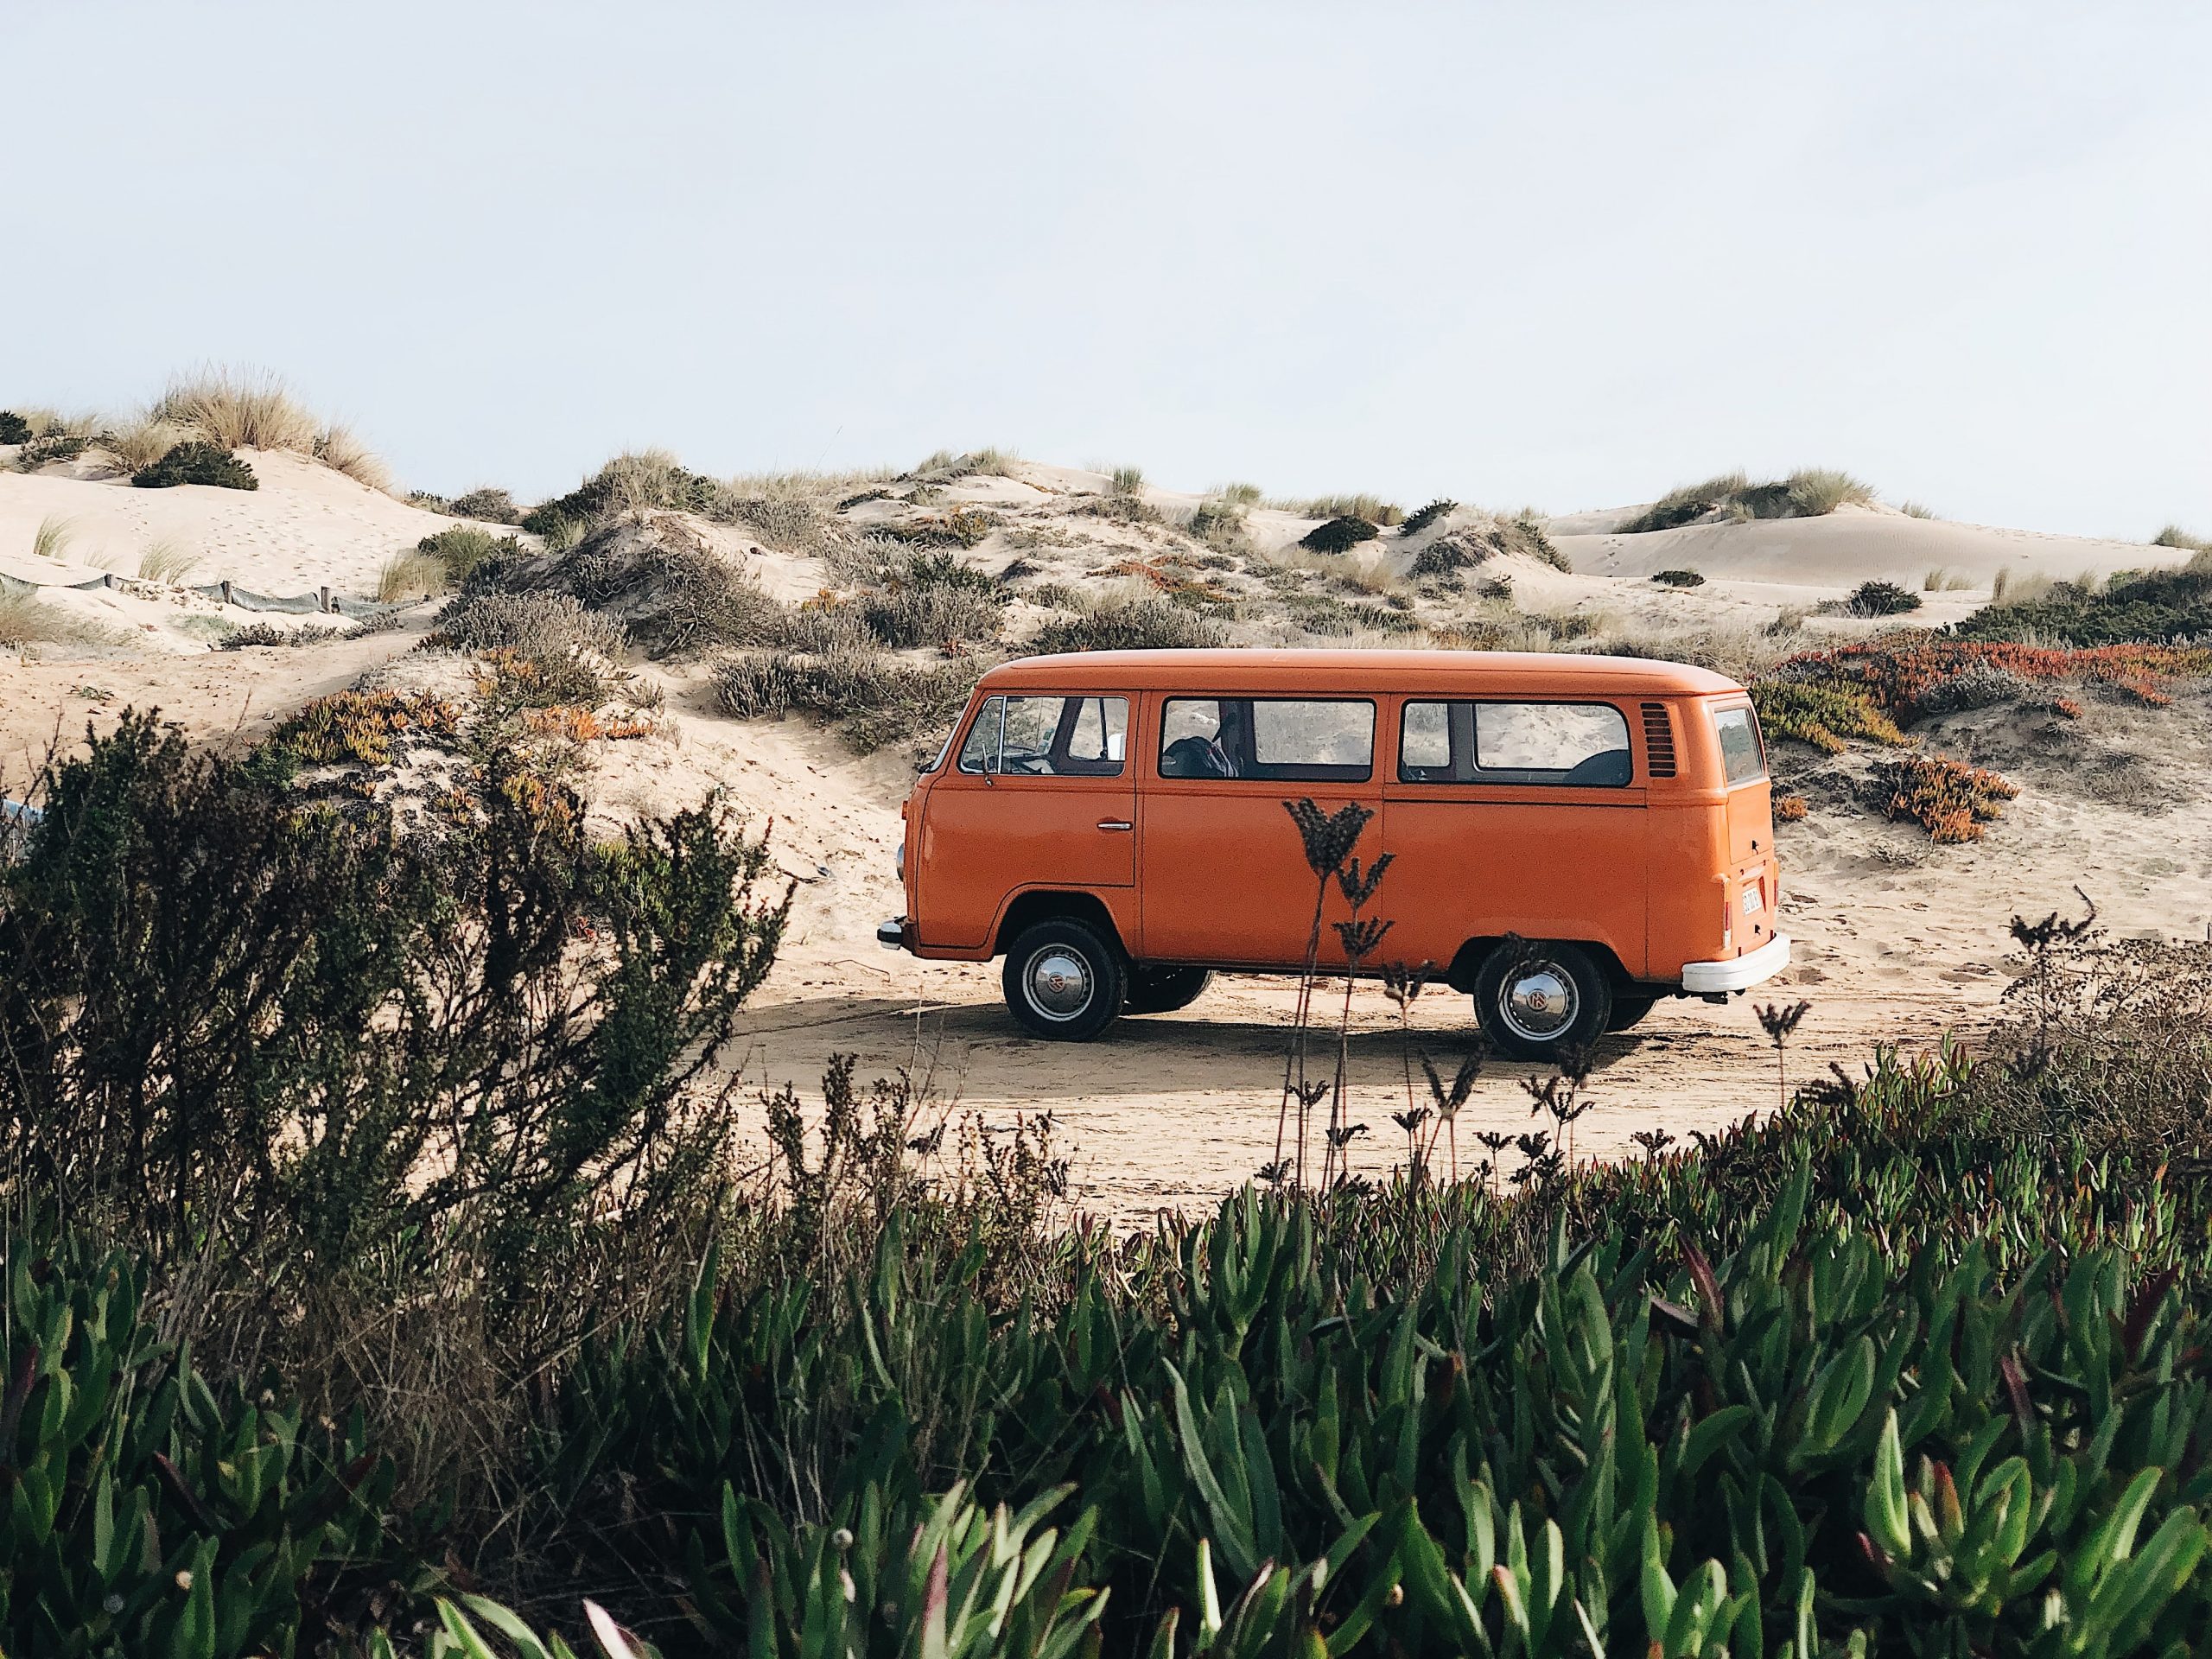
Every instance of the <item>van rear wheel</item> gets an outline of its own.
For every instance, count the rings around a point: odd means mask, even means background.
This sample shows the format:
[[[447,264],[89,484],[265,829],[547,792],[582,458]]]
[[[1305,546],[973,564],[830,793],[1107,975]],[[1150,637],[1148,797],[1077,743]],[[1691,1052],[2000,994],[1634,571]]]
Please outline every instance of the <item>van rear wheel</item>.
[[[1136,1015],[1172,1012],[1188,1006],[1205,990],[1211,977],[1211,970],[1197,968],[1138,966],[1131,974],[1123,1014]]]
[[[1497,947],[1478,970],[1473,992],[1477,1014],[1486,1037],[1497,1051],[1515,1058],[1543,1061],[1586,1046],[1608,1029],[1615,1005],[1609,981],[1586,950],[1573,944],[1517,940]]]
[[[1658,999],[1653,996],[1621,995],[1614,997],[1611,1014],[1606,1027],[1608,1032],[1616,1033],[1626,1030],[1637,1025],[1651,1012]]]
[[[1091,925],[1073,918],[1056,918],[1031,925],[1016,937],[1008,950],[1001,977],[1007,1005],[1018,1020],[1034,1035],[1054,1040],[1084,1041],[1098,1035],[1122,1008],[1127,991],[1127,969],[1120,950]]]

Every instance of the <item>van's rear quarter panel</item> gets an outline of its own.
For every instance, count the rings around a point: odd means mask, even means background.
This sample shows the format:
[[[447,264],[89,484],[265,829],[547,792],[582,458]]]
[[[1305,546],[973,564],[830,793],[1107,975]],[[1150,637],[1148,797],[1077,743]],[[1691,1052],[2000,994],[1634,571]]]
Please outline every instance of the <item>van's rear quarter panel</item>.
[[[1527,938],[1586,941],[1608,947],[1632,977],[1646,975],[1649,846],[1644,790],[1607,791],[1601,804],[1588,790],[1502,790],[1491,785],[1400,785],[1391,787],[1385,801],[1382,845],[1395,856],[1376,909],[1396,924],[1381,954],[1388,959],[1447,964],[1467,939],[1516,933]]]

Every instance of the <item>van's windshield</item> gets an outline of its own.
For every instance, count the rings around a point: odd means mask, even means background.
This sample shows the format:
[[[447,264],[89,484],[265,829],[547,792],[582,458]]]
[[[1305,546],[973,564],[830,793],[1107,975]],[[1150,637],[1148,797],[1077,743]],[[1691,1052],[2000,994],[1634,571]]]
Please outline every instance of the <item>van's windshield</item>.
[[[1713,721],[1721,751],[1726,783],[1732,785],[1765,776],[1766,764],[1762,739],[1752,709],[1741,706],[1714,710]]]

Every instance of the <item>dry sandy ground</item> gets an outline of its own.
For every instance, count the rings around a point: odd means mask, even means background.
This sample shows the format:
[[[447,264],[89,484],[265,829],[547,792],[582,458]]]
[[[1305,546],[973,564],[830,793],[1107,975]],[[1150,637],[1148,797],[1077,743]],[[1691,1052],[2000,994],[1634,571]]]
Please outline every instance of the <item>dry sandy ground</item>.
[[[900,906],[892,861],[908,772],[892,758],[855,762],[830,736],[798,722],[741,724],[715,714],[702,672],[665,672],[668,712],[659,736],[598,747],[590,798],[607,821],[696,803],[714,788],[751,820],[773,819],[779,866],[799,886],[792,933],[773,978],[745,1017],[741,1065],[748,1084],[811,1086],[834,1052],[856,1052],[863,1077],[905,1066],[926,1074],[939,1111],[979,1113],[993,1125],[1049,1111],[1084,1207],[1123,1217],[1207,1200],[1274,1157],[1291,988],[1280,980],[1228,977],[1182,1014],[1120,1022],[1100,1044],[1070,1046],[1028,1039],[1001,1009],[995,967],[923,963],[877,947],[873,926]],[[2004,733],[1964,726],[1944,738],[1954,752],[2004,760],[2024,791],[1981,844],[1944,849],[1858,810],[1824,807],[1781,832],[1787,927],[1799,942],[1796,966],[1770,994],[1815,1005],[1787,1056],[1791,1077],[1865,1061],[1878,1042],[1923,1046],[1986,1020],[2005,984],[2007,918],[2071,905],[2076,882],[2092,893],[2116,931],[2198,935],[2212,925],[2212,853],[2201,816],[2212,793],[2212,721],[2198,698],[2158,715],[2093,707],[2082,752],[2037,756]],[[1562,522],[1578,572],[1557,577],[1561,601],[1619,605],[1726,605],[1751,614],[1947,563],[1979,579],[2021,556],[2055,573],[2152,563],[2152,550],[2038,537],[2023,556],[2012,535],[1869,512],[1795,524],[1710,527],[1628,539]],[[121,648],[0,659],[0,786],[14,793],[57,734],[66,743],[130,705],[158,707],[191,737],[251,736],[308,697],[340,689],[412,650],[420,628],[289,649]],[[1647,1128],[1687,1136],[1773,1104],[1777,1059],[1742,998],[1724,1008],[1676,1001],[1605,1046],[1574,1138],[1578,1156],[1619,1154]],[[395,548],[447,522],[380,497],[315,468],[295,493],[280,455],[254,496],[197,491],[131,492],[79,518],[144,538],[179,533],[164,518],[230,512],[224,546],[252,550],[261,582],[357,582]],[[1378,988],[1353,995],[1350,1065],[1357,1169],[1381,1174],[1404,1154],[1391,1114],[1406,1107],[1408,1048]],[[1492,1065],[1462,1120],[1461,1162],[1480,1156],[1471,1135],[1535,1129],[1520,1067]],[[1416,1005],[1413,1042],[1453,1060],[1473,1031],[1465,1000],[1433,988]],[[50,480],[0,476],[0,538],[51,511]],[[2152,753],[2158,790],[2101,788],[2097,753]],[[1674,563],[1695,563],[1715,580],[1691,594],[1654,593],[1640,575]],[[985,494],[1035,488],[1013,480],[977,481]],[[794,567],[779,580],[802,592],[815,573]]]

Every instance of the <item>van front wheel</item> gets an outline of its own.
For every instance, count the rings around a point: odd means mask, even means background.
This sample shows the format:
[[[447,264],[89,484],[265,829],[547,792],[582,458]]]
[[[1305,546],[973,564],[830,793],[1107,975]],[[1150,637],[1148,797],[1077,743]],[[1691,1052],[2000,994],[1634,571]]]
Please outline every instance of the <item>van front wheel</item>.
[[[1011,943],[1001,976],[1006,1002],[1016,1019],[1034,1035],[1055,1040],[1085,1041],[1100,1033],[1122,1008],[1126,993],[1126,968],[1120,951],[1090,925],[1074,918],[1058,918],[1028,926]]]
[[[1478,1017],[1493,1047],[1510,1057],[1542,1061],[1585,1047],[1607,1030],[1614,1012],[1611,984],[1586,950],[1572,944],[1518,940],[1498,947],[1484,963],[1477,976],[1473,996]]]

